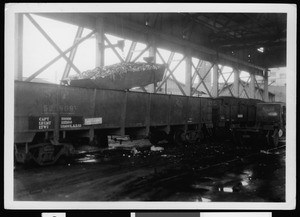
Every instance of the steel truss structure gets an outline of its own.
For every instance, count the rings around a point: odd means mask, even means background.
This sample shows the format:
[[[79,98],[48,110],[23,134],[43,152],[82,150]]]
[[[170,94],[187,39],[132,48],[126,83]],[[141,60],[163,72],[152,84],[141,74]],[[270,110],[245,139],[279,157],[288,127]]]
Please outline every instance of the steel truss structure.
[[[253,68],[253,71],[248,71],[249,77],[246,82],[241,80],[240,76],[241,70],[239,66],[241,62],[237,60],[235,65],[229,65],[232,69],[226,79],[225,74],[229,72],[224,72],[225,64],[217,58],[212,61],[205,60],[200,56],[196,56],[190,52],[189,46],[182,52],[183,56],[172,69],[170,67],[171,63],[175,61],[174,57],[176,50],[171,50],[170,56],[166,60],[158,49],[157,43],[156,32],[147,40],[146,47],[140,51],[136,51],[138,41],[133,39],[129,49],[124,59],[117,47],[124,46],[124,42],[121,41],[114,45],[105,34],[111,34],[106,29],[102,18],[96,19],[95,27],[90,33],[83,37],[82,36],[84,28],[81,26],[78,27],[72,46],[64,50],[62,50],[40,25],[36,21],[30,14],[18,14],[16,21],[16,43],[18,48],[16,52],[18,68],[16,67],[15,80],[23,80],[22,69],[22,52],[23,40],[23,20],[25,16],[52,46],[59,54],[42,67],[28,77],[25,81],[31,81],[59,59],[63,58],[66,63],[61,80],[63,80],[69,76],[71,68],[79,75],[81,72],[74,61],[78,47],[83,42],[94,35],[98,46],[96,57],[96,66],[103,66],[105,58],[105,49],[111,49],[120,62],[135,62],[139,60],[141,56],[148,52],[150,57],[152,57],[155,63],[159,57],[161,62],[167,65],[164,75],[163,80],[157,84],[153,84],[150,88],[140,87],[141,91],[148,92],[159,93],[164,86],[164,93],[167,93],[167,83],[171,80],[175,83],[180,92],[178,93],[185,96],[191,96],[195,95],[197,91],[202,91],[209,97],[218,97],[226,90],[230,96],[235,97],[257,98],[266,101],[270,101],[268,90],[268,69],[255,66],[245,63],[249,69]],[[180,73],[185,73],[185,84],[180,83],[174,74],[178,67],[185,63],[185,71]],[[264,86],[263,90],[254,76],[263,76]],[[189,35],[192,27],[191,25],[185,28],[185,34]],[[211,67],[203,67],[204,62],[209,63]],[[233,58],[224,56],[223,54],[218,54],[219,57],[230,58],[235,61]],[[233,74],[235,82],[231,83],[229,81]],[[192,58],[197,58],[198,64],[193,63]],[[209,78],[212,78],[210,84],[205,81]],[[133,53],[138,53],[133,59]],[[183,45],[189,45],[188,43]]]

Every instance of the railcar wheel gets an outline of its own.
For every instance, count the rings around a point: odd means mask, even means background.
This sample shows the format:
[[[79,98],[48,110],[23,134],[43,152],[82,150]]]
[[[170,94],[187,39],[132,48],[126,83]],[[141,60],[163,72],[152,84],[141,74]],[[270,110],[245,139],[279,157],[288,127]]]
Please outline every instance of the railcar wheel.
[[[54,150],[54,146],[50,144],[43,144],[43,145],[33,148],[30,151],[32,155],[32,157],[37,164],[41,166],[46,165],[50,165],[55,163]]]

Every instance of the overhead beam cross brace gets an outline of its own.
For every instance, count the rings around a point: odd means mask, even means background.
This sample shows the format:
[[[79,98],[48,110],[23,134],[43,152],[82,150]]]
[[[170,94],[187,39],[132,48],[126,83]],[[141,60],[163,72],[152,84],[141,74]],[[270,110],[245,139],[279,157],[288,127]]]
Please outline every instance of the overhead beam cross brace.
[[[263,100],[263,96],[259,85],[254,75],[254,80],[257,87],[258,91],[262,98]]]
[[[84,28],[82,27],[78,27],[78,29],[75,36],[73,44],[74,44],[81,38]],[[71,67],[69,63],[67,61],[66,66],[62,77],[62,81],[65,78],[69,76],[70,71]],[[75,47],[70,51],[69,58],[73,63],[75,56],[78,46]]]
[[[104,38],[104,39],[108,44],[109,46],[113,51],[121,62],[124,62],[124,60],[120,55],[116,49],[105,35],[106,34],[103,34]]]
[[[203,83],[205,87],[204,81],[207,76],[210,72],[214,65],[214,64],[213,62],[210,68],[209,68],[205,75],[201,78],[201,77],[200,75],[200,80],[201,80],[193,91],[192,95],[193,94],[194,94],[201,84]],[[209,95],[212,97],[210,93],[210,91],[208,91]]]
[[[26,81],[31,81],[33,79],[45,70],[54,63],[62,57],[63,56],[59,55],[57,56],[50,61],[45,65],[38,70],[25,80]],[[77,46],[84,41],[92,36],[95,32],[95,30],[93,30],[93,31],[84,37],[82,38],[70,47],[63,52],[65,54],[69,52],[75,47]]]
[[[174,72],[177,68],[182,62],[186,57],[187,56],[183,56],[183,57],[177,64],[172,71],[171,69],[170,71],[169,65],[167,64],[166,63],[159,51],[156,48],[157,53],[160,58],[164,63],[165,64],[167,65],[166,67],[169,72],[169,76],[168,74],[159,85],[156,90],[159,90],[161,87],[167,80],[171,75],[173,79],[183,95],[186,95],[185,92],[178,81],[177,80],[176,78],[173,74]],[[174,55],[173,51],[170,55],[174,56]]]
[[[228,83],[224,76],[222,70],[223,72],[224,66],[222,66],[221,69],[218,67],[219,71],[219,73],[222,77],[222,78],[224,81],[225,82],[223,87],[222,89],[222,91],[224,87],[228,86]],[[229,87],[228,89],[232,97],[234,97],[234,95]],[[220,90],[219,93],[221,92]]]
[[[206,73],[204,77],[204,78],[202,78],[198,70],[198,67],[195,67],[193,63],[192,64],[192,65],[195,70],[196,76],[197,74],[200,80],[199,82],[202,82],[204,87],[206,90],[209,96],[212,98],[212,96],[204,81],[204,79],[205,79],[207,74],[208,74],[210,70],[207,72]],[[192,94],[194,94],[196,92],[200,85],[197,85],[197,86],[194,90]],[[199,66],[200,62],[200,60],[198,64]],[[203,62],[204,61],[202,61],[201,66]]]
[[[125,62],[130,62],[131,59],[133,55],[133,53],[136,47],[137,43],[138,42],[133,42],[135,41],[132,42],[127,55],[125,59]]]
[[[31,22],[40,32],[48,41],[60,54],[70,65],[78,74],[82,73],[80,71],[72,62],[64,53],[56,44],[51,38],[42,28],[32,17],[30,14],[25,14],[25,15]]]
[[[234,71],[232,71],[226,80],[224,80],[225,82],[222,88],[220,89],[219,94],[224,90],[224,88],[228,87],[229,86],[228,82],[230,78]],[[224,79],[224,77],[222,78]]]
[[[250,98],[245,88],[246,88],[244,84],[243,85],[243,81],[239,78],[239,83],[242,85],[243,89],[241,92],[240,96],[241,96],[243,92],[244,92],[248,99]],[[250,75],[249,77],[246,83],[248,83],[250,79]]]

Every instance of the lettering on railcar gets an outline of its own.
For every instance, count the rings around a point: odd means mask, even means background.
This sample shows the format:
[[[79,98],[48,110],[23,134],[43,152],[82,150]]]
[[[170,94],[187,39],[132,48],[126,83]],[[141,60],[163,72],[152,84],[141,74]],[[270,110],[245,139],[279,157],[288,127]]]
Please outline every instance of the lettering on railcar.
[[[60,127],[61,129],[70,128],[78,128],[82,127],[83,123],[83,117],[81,116],[61,116],[60,119]]]
[[[94,118],[85,118],[84,121],[84,125],[93,125],[102,124],[102,117],[96,117]]]
[[[77,108],[77,106],[75,105],[58,105],[60,106],[52,105],[43,105],[43,113],[46,114],[50,114],[59,112],[62,113],[74,114],[76,112]]]
[[[30,116],[28,120],[28,125],[30,130],[47,130],[54,129],[54,117],[52,116]]]

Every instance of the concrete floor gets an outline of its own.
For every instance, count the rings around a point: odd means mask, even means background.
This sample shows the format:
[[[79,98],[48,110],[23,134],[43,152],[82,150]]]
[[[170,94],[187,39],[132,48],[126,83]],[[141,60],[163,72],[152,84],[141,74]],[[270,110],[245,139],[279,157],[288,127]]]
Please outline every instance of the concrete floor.
[[[162,150],[153,147],[145,140],[132,142],[128,142],[122,145],[112,144],[110,149],[99,151],[90,149],[92,153],[79,155],[67,164],[42,167],[25,167],[21,165],[17,165],[14,172],[14,200],[19,201],[166,201],[229,202],[285,202],[285,149],[268,152],[252,152],[248,150],[238,150],[234,152],[219,144],[180,148],[166,147]]]

